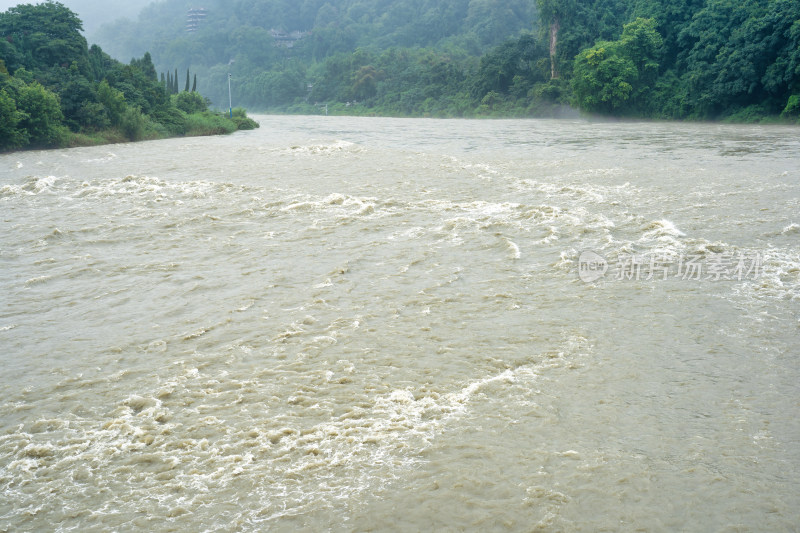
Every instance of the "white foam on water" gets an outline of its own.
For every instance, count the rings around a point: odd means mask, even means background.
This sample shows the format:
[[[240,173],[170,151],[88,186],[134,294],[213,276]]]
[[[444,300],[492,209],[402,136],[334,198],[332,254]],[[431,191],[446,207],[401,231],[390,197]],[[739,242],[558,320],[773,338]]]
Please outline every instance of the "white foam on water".
[[[684,237],[687,235],[679,230],[674,223],[666,219],[660,219],[662,220],[651,221],[644,229],[644,233],[643,237],[649,239],[658,239],[664,237],[671,237],[675,238],[680,237]]]
[[[19,185],[10,184],[6,184],[0,187],[0,197],[11,197],[20,195],[27,196],[33,196],[45,193],[52,193],[55,186],[60,178],[51,175],[49,176],[27,176],[23,184]]]
[[[516,243],[505,237],[503,239],[507,246],[510,252],[510,257],[513,259],[521,259],[521,252],[519,247]]]
[[[756,268],[737,283],[734,289],[736,293],[749,299],[762,299],[800,301],[800,250],[788,248],[769,248],[765,250],[751,249],[739,250],[743,256],[749,259],[747,266]],[[755,263],[756,258],[761,264]]]
[[[37,177],[29,178],[28,182],[22,187],[25,190],[38,194],[43,192],[52,190],[59,178],[53,175],[39,178]]]
[[[22,190],[20,186],[6,184],[0,187],[0,198],[5,198],[10,197],[21,194]]]
[[[242,195],[248,192],[248,188],[223,182],[221,183],[204,180],[184,181],[174,181],[152,176],[129,175],[121,179],[86,180],[80,183],[70,181],[70,197],[77,199],[94,198],[102,199],[109,198],[129,198],[139,200],[146,199],[157,200],[170,200],[177,204],[192,200],[212,199],[217,195]]]
[[[559,234],[558,229],[554,226],[547,227],[548,235],[542,239],[538,241],[539,244],[543,244],[548,245],[555,241],[559,240]]]
[[[242,306],[236,309],[236,311],[241,312],[247,311],[248,310],[253,307],[256,301],[255,299],[250,299]]]
[[[361,150],[355,143],[343,140],[337,140],[329,143],[324,143],[304,145],[296,145],[285,150],[285,153],[300,155],[328,156],[346,153],[356,153]]]
[[[791,224],[783,228],[781,232],[782,235],[790,235],[800,233],[800,224],[794,223]]]
[[[692,213],[679,193],[681,175],[669,182],[623,157],[625,168],[576,171],[583,161],[543,161],[551,145],[528,155],[481,146],[443,172],[440,156],[403,152],[375,163],[391,170],[370,174],[354,147],[288,150],[283,138],[279,149],[234,170],[237,185],[169,175],[120,177],[139,170],[117,169],[114,178],[97,178],[97,165],[53,182],[2,187],[0,203],[37,224],[29,237],[23,223],[3,249],[22,297],[14,305],[32,318],[7,315],[0,334],[19,355],[33,355],[27,345],[35,336],[48,358],[20,357],[20,364],[37,364],[44,380],[66,378],[51,388],[6,386],[11,398],[0,402],[10,421],[0,436],[0,520],[10,529],[324,529],[323,522],[348,525],[364,508],[381,528],[389,506],[403,507],[428,475],[469,481],[418,497],[430,506],[412,517],[421,520],[441,504],[486,517],[473,528],[607,526],[653,514],[645,529],[671,517],[668,509],[659,514],[655,482],[680,506],[691,500],[684,483],[709,480],[690,469],[718,468],[712,513],[764,501],[767,517],[793,513],[777,504],[793,487],[770,478],[789,457],[779,444],[792,422],[772,409],[787,390],[775,363],[791,362],[792,334],[797,333],[798,257],[789,199],[780,205],[776,223],[773,197],[759,197],[771,211],[757,212],[758,234],[714,198],[701,213]],[[698,254],[764,252],[764,272],[758,279],[714,284],[612,285],[587,290],[574,271],[584,244],[613,261],[612,252]],[[566,373],[578,362],[568,342],[542,354],[556,327],[577,321],[589,325],[605,351],[582,375]],[[746,317],[761,321],[751,331],[741,328],[748,345],[731,343],[698,321],[672,338],[657,319],[682,313],[687,304],[707,305],[709,323],[737,329]],[[693,418],[697,398],[726,401],[733,389],[749,411],[706,419]],[[684,429],[702,437],[724,436],[721,461],[669,440]],[[463,431],[476,433],[474,444],[490,445],[475,472],[454,447]],[[546,444],[520,455],[550,476],[516,476],[513,444],[539,439]],[[755,356],[737,353],[764,341],[764,382],[744,373]],[[641,471],[619,459],[642,446]],[[749,484],[765,497],[722,497]],[[621,172],[636,172],[636,187],[618,185]],[[653,328],[624,329],[654,313]],[[669,161],[670,168],[695,171],[696,162]],[[747,386],[767,382],[763,400]],[[96,149],[70,152],[71,158],[105,153]],[[754,423],[732,432],[738,415]],[[597,155],[603,167],[618,164],[610,155]],[[778,323],[775,339],[756,336]],[[453,528],[469,527],[471,517],[457,518]],[[639,349],[655,349],[621,367]],[[124,148],[148,153],[148,143]],[[637,434],[637,418],[652,432]],[[508,525],[491,521],[507,511]],[[663,333],[664,351],[651,343]],[[252,152],[237,142],[243,161]],[[760,467],[741,466],[757,455]],[[526,182],[506,173],[539,177]],[[313,179],[314,168],[323,169],[323,180]],[[595,513],[612,523],[582,517]]]
[[[114,152],[109,152],[105,155],[107,156],[97,158],[87,159],[86,162],[89,163],[101,163],[108,162],[112,161],[118,157]]]
[[[307,195],[294,198],[289,202],[279,208],[280,212],[287,213],[301,213],[305,212],[328,216],[328,222],[336,225],[359,219],[386,216],[390,211],[383,208],[383,203],[373,197],[359,197],[333,193],[323,197]],[[326,224],[326,218],[315,220],[315,227]]]
[[[604,250],[609,261],[615,261],[617,257],[628,256],[654,257],[660,260],[668,259],[675,260],[689,249],[691,244],[701,245],[707,241],[692,240],[671,221],[663,219],[646,222],[637,228],[633,239],[620,239],[611,233],[611,228],[606,228],[606,240],[608,247]],[[637,225],[637,220],[627,220],[624,224]]]
[[[238,379],[228,372],[208,373],[178,360],[173,364],[178,372],[151,391],[129,394],[111,405],[103,420],[73,416],[68,419],[41,419],[19,428],[14,434],[0,436],[0,454],[9,458],[0,469],[0,485],[15,506],[14,514],[35,512],[41,505],[43,494],[50,494],[56,505],[78,505],[87,498],[99,504],[92,515],[63,521],[81,528],[118,516],[123,520],[139,511],[142,500],[153,502],[149,510],[169,520],[186,513],[202,513],[207,499],[237,495],[239,520],[254,526],[326,506],[399,479],[418,466],[424,452],[452,422],[469,411],[471,402],[504,394],[507,387],[519,385],[529,392],[529,382],[549,367],[557,366],[577,350],[569,341],[557,355],[542,356],[541,360],[468,381],[450,392],[423,391],[419,386],[398,387],[384,393],[363,395],[363,399],[328,417],[328,400],[310,400],[307,387],[285,401],[304,410],[303,417],[273,411],[273,377]],[[320,371],[310,384],[335,392],[336,387],[353,379],[354,363],[344,360]],[[249,418],[248,402],[264,409],[257,418]],[[231,411],[231,403],[241,403],[245,412]],[[322,342],[336,342],[332,337],[315,337]],[[238,492],[242,485],[250,487],[246,496]]]
[[[52,279],[52,276],[48,275],[44,275],[32,278],[25,281],[26,286],[42,284]]]
[[[454,243],[464,243],[463,231],[491,231],[504,227],[525,233],[533,231],[546,231],[539,242],[543,244],[548,244],[558,239],[563,227],[565,233],[580,233],[586,231],[598,231],[605,232],[614,227],[614,222],[603,215],[594,216],[582,208],[569,210],[549,205],[530,205],[515,203],[502,203],[481,201],[465,203],[437,200],[427,200],[411,209],[427,209],[445,216],[443,225],[437,228],[438,232],[450,233]]]
[[[632,198],[638,193],[639,189],[633,186],[628,182],[617,186],[598,183],[587,184],[585,180],[600,177],[617,175],[620,171],[619,169],[598,169],[589,171],[582,171],[566,178],[571,181],[579,179],[581,184],[567,183],[559,183],[562,178],[551,181],[543,181],[532,179],[519,179],[514,182],[514,187],[520,191],[541,193],[548,199],[570,200],[590,205],[599,204],[609,204],[608,199],[613,198],[615,202]]]

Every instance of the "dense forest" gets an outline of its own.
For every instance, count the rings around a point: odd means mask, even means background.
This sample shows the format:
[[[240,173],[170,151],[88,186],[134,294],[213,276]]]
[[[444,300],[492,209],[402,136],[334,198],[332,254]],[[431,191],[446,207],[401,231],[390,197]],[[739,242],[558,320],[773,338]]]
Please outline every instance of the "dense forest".
[[[58,0],[76,14],[82,21],[84,35],[89,36],[93,34],[103,25],[124,17],[136,18],[141,10],[154,0],[103,0],[102,4],[95,0]],[[44,0],[0,0],[0,13],[22,3],[38,3]]]
[[[180,92],[177,85],[159,81],[151,56],[147,53],[125,65],[113,59],[96,46],[88,47],[86,39],[81,35],[81,22],[77,15],[59,3],[49,2],[38,5],[20,5],[0,14],[0,150],[81,145],[159,138],[182,135],[201,135],[231,132],[239,128],[257,127],[238,109],[235,118],[209,112],[206,99],[186,86]]]
[[[163,0],[144,9],[137,22],[122,21],[103,28],[96,38],[117,57],[137,57],[150,50],[157,65],[166,68],[175,65],[199,72],[201,90],[220,106],[227,105],[229,71],[233,75],[233,100],[248,107],[271,111],[320,113],[321,105],[335,113],[429,116],[547,116],[571,107],[587,113],[629,117],[750,121],[773,119],[797,120],[800,115],[800,2],[793,0],[348,0]]]
[[[800,2],[789,0],[357,0],[162,0],[145,8],[136,22],[124,20],[106,26],[94,36],[110,54],[86,43],[78,16],[57,2],[17,6],[0,15],[0,149],[34,146],[58,146],[225,131],[232,127],[221,115],[207,111],[208,102],[227,110],[229,72],[235,105],[275,112],[454,117],[489,116],[552,116],[576,110],[599,115],[640,118],[749,121],[800,121]]]

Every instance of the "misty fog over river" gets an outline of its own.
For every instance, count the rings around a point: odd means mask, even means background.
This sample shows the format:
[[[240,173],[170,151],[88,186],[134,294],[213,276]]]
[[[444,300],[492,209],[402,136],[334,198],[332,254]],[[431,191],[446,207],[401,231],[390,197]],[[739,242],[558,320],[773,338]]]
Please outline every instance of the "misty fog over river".
[[[593,123],[581,120],[435,120],[260,116],[261,129],[221,136],[0,155],[0,530],[315,531],[791,531],[800,523],[800,141],[796,128],[672,123]]]

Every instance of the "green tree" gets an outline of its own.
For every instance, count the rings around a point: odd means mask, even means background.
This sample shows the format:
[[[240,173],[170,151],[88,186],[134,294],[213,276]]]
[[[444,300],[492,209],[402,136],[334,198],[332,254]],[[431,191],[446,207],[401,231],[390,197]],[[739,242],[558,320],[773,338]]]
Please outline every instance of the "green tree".
[[[98,102],[93,102],[85,101],[74,115],[74,120],[79,126],[81,131],[88,132],[96,132],[105,130],[111,126],[111,122],[109,118],[107,109],[104,105]]]
[[[112,88],[105,79],[99,85],[97,91],[97,99],[105,108],[110,121],[114,125],[119,125],[127,106],[123,93],[116,89]]]
[[[51,72],[56,73],[57,77],[47,84],[56,91],[59,97],[61,109],[65,120],[70,129],[76,131],[80,129],[80,120],[78,116],[86,102],[96,102],[96,93],[94,85],[84,76],[79,73],[77,66],[74,62],[70,69],[59,69]]]
[[[574,64],[572,85],[575,102],[580,108],[588,111],[602,113],[642,114],[647,112],[647,97],[658,77],[659,66],[658,59],[661,53],[663,42],[653,19],[638,18],[624,26],[621,38],[617,41],[602,41],[578,54]]]
[[[576,57],[572,85],[575,102],[579,108],[592,112],[607,113],[623,110],[628,104],[638,78],[638,74],[634,62],[623,54],[619,42],[598,42],[594,47],[583,51]]]
[[[206,111],[208,106],[206,101],[198,92],[182,92],[172,98],[176,108],[188,114],[199,113]]]
[[[510,91],[512,85],[516,84],[518,93],[522,91],[521,87],[526,85],[529,89],[534,83],[546,81],[550,77],[547,69],[542,68],[541,60],[547,60],[549,54],[544,42],[530,34],[525,34],[517,40],[504,43],[482,57],[480,62],[480,66],[475,76],[475,83],[473,87],[473,93],[477,98],[481,98],[490,91],[506,94]]]
[[[655,19],[638,18],[624,25],[622,35],[620,39],[625,55],[632,60],[638,71],[640,76],[653,78],[658,72],[659,65],[658,61],[662,54],[663,40],[657,29]]]
[[[359,68],[355,73],[353,83],[351,90],[353,95],[356,99],[363,100],[373,97],[377,91],[377,83],[382,79],[384,74],[382,71],[376,70],[374,66],[370,65],[366,65]]]
[[[92,45],[88,53],[90,68],[90,74],[86,76],[90,81],[103,80],[108,74],[108,73],[116,67],[118,62],[105,53],[98,45]]]
[[[27,132],[18,128],[19,123],[26,118],[24,114],[17,109],[15,101],[4,89],[0,89],[0,150],[4,150],[16,148],[23,146],[28,143],[29,139]]]
[[[5,38],[0,38],[0,59],[3,63],[3,69],[4,73],[9,74],[9,70],[12,72],[24,65],[25,58],[22,52],[14,45],[14,36],[8,36]]]
[[[793,95],[789,97],[786,107],[782,110],[781,117],[787,118],[800,119],[800,95]]]
[[[140,71],[148,81],[154,82],[158,81],[157,73],[154,64],[153,65],[151,54],[146,51],[141,59],[132,59],[130,65]]]
[[[25,115],[19,123],[19,127],[27,132],[30,144],[44,147],[59,144],[66,132],[62,124],[63,116],[57,95],[49,91],[36,81],[29,85],[25,84],[18,91],[16,102],[17,107]]]
[[[742,72],[740,68],[738,76],[744,74],[744,80],[727,79],[727,74],[722,71],[722,62],[738,63],[743,54],[739,53],[729,61],[724,58],[726,46],[732,36],[751,16],[753,11],[760,2],[735,2],[728,0],[709,0],[705,6],[695,14],[691,21],[679,34],[679,42],[682,49],[678,57],[678,65],[683,71],[683,81],[687,85],[689,103],[696,117],[709,118],[717,116],[727,104],[724,100],[724,90],[730,90],[740,93],[742,89],[746,92],[755,76],[753,72]]]
[[[137,107],[128,106],[124,110],[121,116],[118,124],[120,129],[127,138],[131,141],[137,141],[143,138],[148,124],[148,120],[146,116],[142,114],[141,110]]]
[[[83,74],[89,73],[88,53],[86,39],[81,35],[82,23],[76,14],[58,2],[49,1],[38,5],[21,4],[0,14],[0,35],[5,36],[4,40],[18,50],[18,54],[10,54],[13,64],[9,63],[12,73],[21,66],[18,62],[23,57],[26,67],[32,70],[45,70],[55,66],[68,66],[75,61]],[[9,47],[3,45],[4,50]]]

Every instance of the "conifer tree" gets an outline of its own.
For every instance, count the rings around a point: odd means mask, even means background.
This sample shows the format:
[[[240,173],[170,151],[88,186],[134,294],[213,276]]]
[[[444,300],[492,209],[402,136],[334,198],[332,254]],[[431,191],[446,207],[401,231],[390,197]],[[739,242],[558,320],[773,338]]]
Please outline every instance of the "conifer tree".
[[[189,92],[190,88],[190,73],[188,67],[187,69],[186,78],[184,92]]]
[[[195,72],[192,88],[192,92],[196,92],[197,84],[197,77]]]

